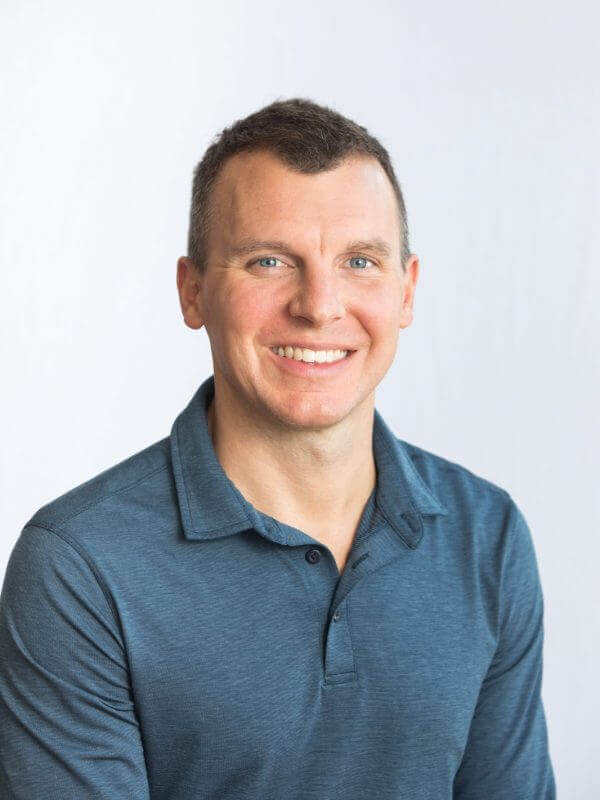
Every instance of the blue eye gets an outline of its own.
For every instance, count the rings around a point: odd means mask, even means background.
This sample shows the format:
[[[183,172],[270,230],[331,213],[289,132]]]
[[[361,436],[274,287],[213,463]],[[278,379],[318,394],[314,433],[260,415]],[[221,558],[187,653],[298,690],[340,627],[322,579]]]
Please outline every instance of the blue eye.
[[[365,262],[365,266],[360,266],[360,269],[365,269],[366,265],[367,262],[372,263],[370,260],[363,257],[354,257],[349,260],[354,261],[358,261]]]
[[[266,266],[260,262],[268,261],[275,262],[280,260],[274,257],[263,257],[257,260],[257,262],[262,266]],[[273,264],[269,265],[267,266],[276,266]]]

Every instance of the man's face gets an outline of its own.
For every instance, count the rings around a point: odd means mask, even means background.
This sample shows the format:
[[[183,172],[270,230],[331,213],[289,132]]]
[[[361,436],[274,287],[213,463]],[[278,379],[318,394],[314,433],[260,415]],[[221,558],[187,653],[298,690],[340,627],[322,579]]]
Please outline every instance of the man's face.
[[[399,211],[392,186],[376,159],[353,156],[331,171],[308,175],[293,171],[270,152],[254,151],[235,155],[224,164],[214,188],[212,221],[206,272],[200,276],[183,257],[178,263],[178,284],[185,321],[193,329],[206,325],[212,352],[216,386],[224,386],[228,404],[263,421],[300,429],[329,427],[353,414],[358,415],[374,402],[374,391],[394,360],[399,330],[411,323],[414,290],[418,273],[418,260],[411,256],[404,274],[401,264]],[[340,360],[312,363],[296,360],[303,347],[314,351],[347,350],[349,355]],[[277,346],[292,348],[296,358],[289,359],[272,351]],[[389,249],[388,254],[373,249],[367,243],[375,241]]]

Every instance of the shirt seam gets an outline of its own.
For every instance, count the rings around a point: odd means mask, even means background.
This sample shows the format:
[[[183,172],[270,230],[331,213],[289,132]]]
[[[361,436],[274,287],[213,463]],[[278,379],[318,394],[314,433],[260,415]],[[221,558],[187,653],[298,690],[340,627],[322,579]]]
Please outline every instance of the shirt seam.
[[[145,474],[131,483],[107,493],[84,506],[79,508],[69,515],[58,520],[57,524],[62,525],[67,522],[72,520],[86,511],[100,504],[106,500],[130,489],[147,479],[160,472],[168,469],[169,465],[165,464]],[[43,523],[40,526],[36,523],[30,523],[43,528],[47,527],[47,523]],[[46,528],[51,532],[58,533],[52,528]]]
[[[126,660],[128,673],[137,715],[137,702],[131,681],[131,676],[126,641],[120,619],[109,591],[94,561],[88,552],[79,543],[75,543],[67,534],[54,528],[46,523],[27,523],[23,529],[34,528],[56,536],[77,553],[87,566],[93,575],[104,597],[111,615],[119,633],[119,639],[118,644],[124,654]],[[143,735],[140,728],[142,753],[147,774],[149,774],[147,753]],[[145,478],[161,470],[159,469],[151,472]]]
[[[406,452],[412,463],[416,474],[420,482],[435,498],[437,502],[443,505],[434,492],[427,484],[414,463],[418,459],[426,464],[431,456],[442,463],[438,465],[434,465],[436,469],[443,472],[458,473],[466,474],[471,479],[485,485],[490,489],[500,494],[507,494],[506,490],[489,479],[472,471],[463,465],[452,461],[439,455],[423,449],[404,440],[397,439],[413,452]]]
[[[117,626],[121,635],[123,649],[124,647],[124,640],[118,615],[108,588],[107,588],[93,559],[79,543],[75,543],[69,536],[62,531],[57,530],[46,523],[28,523],[24,529],[35,528],[56,536],[72,548],[86,564],[92,573],[101,590],[113,619]]]
[[[502,654],[502,639],[504,612],[504,589],[506,566],[510,551],[513,546],[515,532],[518,519],[518,508],[514,500],[507,491],[499,488],[500,492],[502,492],[508,500],[508,514],[514,516],[508,527],[499,572],[497,601],[495,634],[496,638],[496,645],[487,665],[485,678],[497,660]]]
[[[508,500],[508,513],[512,516],[512,520],[509,526],[503,555],[501,564],[499,581],[497,623],[496,622],[498,642],[492,660],[492,664],[498,655],[502,655],[502,641],[505,624],[505,591],[504,586],[508,560],[511,552],[514,548],[516,533],[515,533],[519,519],[519,509],[516,503],[509,493],[503,490]]]

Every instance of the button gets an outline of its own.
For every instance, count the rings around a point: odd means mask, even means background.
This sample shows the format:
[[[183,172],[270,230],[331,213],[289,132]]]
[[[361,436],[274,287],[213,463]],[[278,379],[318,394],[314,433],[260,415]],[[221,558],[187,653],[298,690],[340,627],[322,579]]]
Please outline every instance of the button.
[[[334,622],[337,622],[341,617],[341,612],[338,610],[337,609],[332,618]]]
[[[401,515],[407,522],[412,531],[415,533],[419,532],[420,529],[419,520],[417,516],[411,513],[406,512],[401,514]]]
[[[305,554],[305,558],[309,563],[314,564],[319,562],[321,558],[321,554],[319,550],[315,548],[310,548],[312,549],[307,550]]]

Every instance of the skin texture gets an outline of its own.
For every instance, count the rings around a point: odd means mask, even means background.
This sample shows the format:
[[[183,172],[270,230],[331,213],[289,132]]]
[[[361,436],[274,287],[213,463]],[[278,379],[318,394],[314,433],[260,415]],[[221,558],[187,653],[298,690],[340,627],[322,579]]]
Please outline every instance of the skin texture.
[[[343,567],[361,515],[376,478],[371,439],[376,388],[394,361],[400,331],[411,323],[419,263],[414,254],[401,271],[400,226],[396,199],[387,177],[375,158],[351,157],[329,172],[307,175],[295,172],[267,150],[234,155],[223,166],[213,192],[213,217],[206,273],[200,274],[185,256],[177,261],[177,285],[185,324],[195,329],[205,326],[210,340],[215,378],[215,400],[208,414],[216,453],[225,471],[249,502],[265,513],[302,530],[331,548],[339,568]],[[326,344],[321,349],[350,349],[356,351],[340,371],[331,374],[293,375],[283,370],[269,346],[280,344]],[[286,242],[287,248],[263,248],[238,256],[231,251],[246,238]],[[382,239],[389,245],[390,256],[346,247],[350,241]]]

